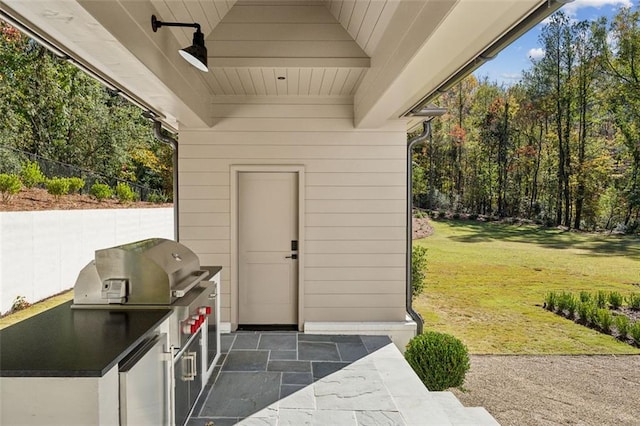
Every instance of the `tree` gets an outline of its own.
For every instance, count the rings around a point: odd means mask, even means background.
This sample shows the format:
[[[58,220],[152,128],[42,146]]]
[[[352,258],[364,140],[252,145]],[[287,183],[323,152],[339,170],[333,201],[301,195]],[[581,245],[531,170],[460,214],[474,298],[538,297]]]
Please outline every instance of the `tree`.
[[[150,122],[143,117],[141,110],[101,85],[74,66],[56,57],[44,48],[9,25],[0,20],[0,144],[83,169],[105,177],[114,184],[117,179],[126,179],[149,186],[154,190],[170,194],[172,186],[172,170],[171,149],[155,140]],[[6,152],[2,157],[3,164],[10,164],[5,160]]]

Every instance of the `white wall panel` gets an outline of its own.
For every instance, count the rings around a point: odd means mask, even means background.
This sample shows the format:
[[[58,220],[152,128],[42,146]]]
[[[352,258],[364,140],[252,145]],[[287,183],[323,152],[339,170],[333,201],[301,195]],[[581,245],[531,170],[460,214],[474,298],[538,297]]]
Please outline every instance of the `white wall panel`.
[[[0,312],[5,312],[10,309],[13,302],[17,296],[22,296],[32,303],[73,287],[79,271],[93,258],[95,250],[152,237],[173,238],[173,208],[154,208],[152,209],[114,209],[64,211],[4,212],[0,213]]]

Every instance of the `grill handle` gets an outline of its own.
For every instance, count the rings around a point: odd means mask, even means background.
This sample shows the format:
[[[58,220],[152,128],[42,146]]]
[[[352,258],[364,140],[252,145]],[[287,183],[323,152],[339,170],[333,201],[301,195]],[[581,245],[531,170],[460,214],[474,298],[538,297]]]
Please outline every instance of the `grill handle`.
[[[198,273],[192,281],[187,281],[180,284],[173,289],[172,292],[173,297],[177,297],[178,298],[182,297],[194,287],[208,276],[209,272],[206,270],[195,271],[194,274]]]

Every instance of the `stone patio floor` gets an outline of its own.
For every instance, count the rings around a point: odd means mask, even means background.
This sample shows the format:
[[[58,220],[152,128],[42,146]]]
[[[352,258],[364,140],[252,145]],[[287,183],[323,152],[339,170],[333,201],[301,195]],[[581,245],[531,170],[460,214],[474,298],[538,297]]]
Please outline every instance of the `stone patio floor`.
[[[238,332],[222,336],[222,355],[210,382],[196,405],[187,426],[263,425],[467,425],[498,424],[484,409],[465,408],[449,392],[428,392],[390,339],[385,336],[317,335],[294,332]]]

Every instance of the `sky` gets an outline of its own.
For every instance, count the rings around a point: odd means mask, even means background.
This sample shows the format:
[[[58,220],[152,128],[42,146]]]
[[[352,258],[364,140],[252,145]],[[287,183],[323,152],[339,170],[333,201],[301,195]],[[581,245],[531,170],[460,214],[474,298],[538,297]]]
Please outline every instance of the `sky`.
[[[520,78],[523,70],[529,69],[532,63],[532,59],[538,59],[544,55],[544,51],[540,46],[538,39],[545,22],[543,21],[502,51],[496,58],[484,64],[473,73],[478,78],[488,77],[489,81],[496,82],[501,85],[509,86],[517,82]],[[560,9],[571,18],[579,21],[586,20],[595,20],[602,16],[610,17],[616,14],[617,10],[622,7],[636,7],[639,0],[576,0],[565,5]]]

